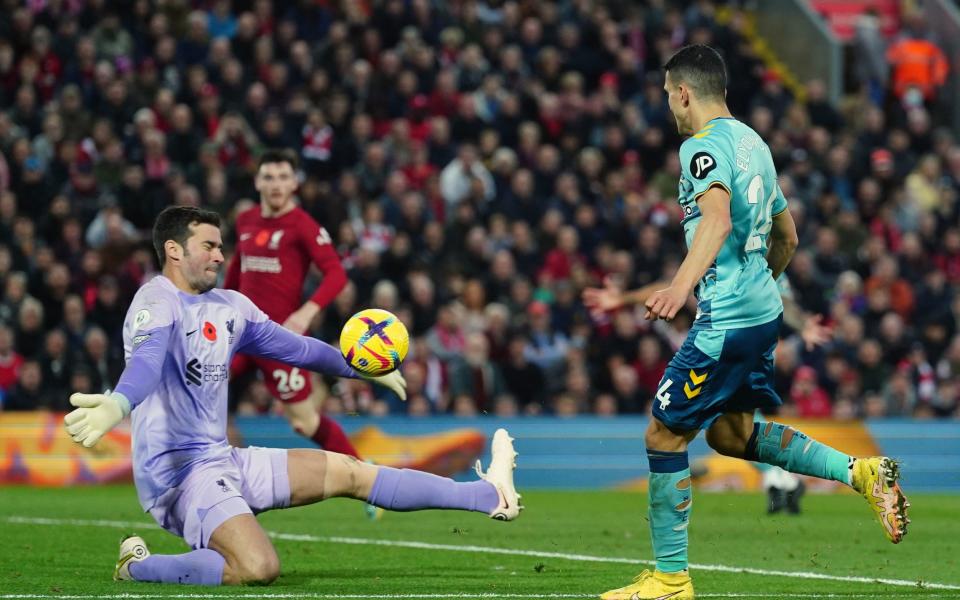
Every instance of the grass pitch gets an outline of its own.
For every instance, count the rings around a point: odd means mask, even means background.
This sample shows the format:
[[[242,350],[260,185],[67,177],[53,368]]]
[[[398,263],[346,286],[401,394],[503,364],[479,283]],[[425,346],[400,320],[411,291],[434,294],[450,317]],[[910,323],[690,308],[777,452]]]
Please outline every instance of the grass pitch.
[[[283,575],[270,587],[219,588],[112,582],[111,577],[120,537],[131,530],[143,535],[154,553],[179,553],[188,550],[181,540],[161,530],[139,508],[132,485],[64,489],[0,488],[0,598],[206,598],[231,597],[319,598],[588,598],[628,582],[653,557],[646,524],[646,494],[611,492],[523,492],[527,510],[513,523],[495,522],[478,514],[450,512],[389,513],[379,523],[366,520],[359,502],[342,500],[261,515],[261,523],[273,534],[282,564]],[[760,494],[696,494],[690,529],[692,572],[698,598],[960,598],[960,496],[910,494],[912,526],[904,542],[896,546],[887,542],[862,499],[852,494],[805,497],[802,515],[767,517]]]

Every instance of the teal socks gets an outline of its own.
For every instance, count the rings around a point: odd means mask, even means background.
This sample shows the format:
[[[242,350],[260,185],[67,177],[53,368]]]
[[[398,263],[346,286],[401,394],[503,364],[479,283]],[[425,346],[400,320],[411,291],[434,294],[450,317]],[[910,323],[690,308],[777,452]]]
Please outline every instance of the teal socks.
[[[649,486],[649,520],[657,570],[666,573],[673,573],[687,569],[688,561],[687,551],[688,543],[687,527],[692,503],[692,486],[687,452],[664,452],[647,449],[650,469]]]
[[[759,421],[754,424],[754,429],[746,448],[746,459],[777,466],[793,473],[813,476],[824,479],[837,481],[850,485],[852,457],[819,442],[788,426],[772,422]]]

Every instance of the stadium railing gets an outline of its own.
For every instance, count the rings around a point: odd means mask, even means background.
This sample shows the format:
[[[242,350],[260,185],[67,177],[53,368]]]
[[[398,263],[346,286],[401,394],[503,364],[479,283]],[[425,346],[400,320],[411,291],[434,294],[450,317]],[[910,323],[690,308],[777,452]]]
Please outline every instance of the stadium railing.
[[[960,103],[951,100],[960,97],[960,32],[960,9],[955,5],[953,0],[927,0],[922,3],[923,14],[927,25],[934,34],[934,40],[942,49],[947,56],[950,66],[950,73],[946,84],[941,94],[941,109],[948,113],[943,115],[950,124],[955,134],[960,135]]]
[[[823,20],[809,5],[805,0],[764,0],[753,5],[753,14],[758,31],[780,61],[786,65],[802,84],[814,78],[822,79],[827,86],[831,102],[836,103],[840,100],[843,90],[843,60],[842,45]]]

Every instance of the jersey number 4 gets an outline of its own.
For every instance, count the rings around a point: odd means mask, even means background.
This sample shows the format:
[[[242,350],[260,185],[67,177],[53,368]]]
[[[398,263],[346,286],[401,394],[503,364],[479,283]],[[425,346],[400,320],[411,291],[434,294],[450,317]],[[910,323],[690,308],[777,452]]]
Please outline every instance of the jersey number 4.
[[[768,197],[764,198],[763,180],[759,173],[751,180],[748,190],[748,204],[753,205],[760,204],[752,231],[746,242],[744,250],[748,252],[765,249],[765,240],[772,227],[772,218],[773,202],[776,197],[777,188],[775,184]]]
[[[659,410],[666,410],[671,403],[670,398],[671,394],[667,391],[674,382],[670,379],[666,379],[659,388],[656,394],[656,399],[660,401]]]

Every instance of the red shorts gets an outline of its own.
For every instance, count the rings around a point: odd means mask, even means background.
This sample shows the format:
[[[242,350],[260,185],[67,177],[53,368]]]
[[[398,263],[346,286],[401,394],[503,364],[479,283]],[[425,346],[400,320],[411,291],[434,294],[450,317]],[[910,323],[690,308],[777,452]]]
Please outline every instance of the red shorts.
[[[300,402],[308,398],[312,391],[311,375],[309,371],[269,359],[240,354],[234,357],[231,367],[231,377],[240,375],[247,372],[253,368],[259,369],[262,374],[265,385],[272,396],[284,403],[291,404]]]

